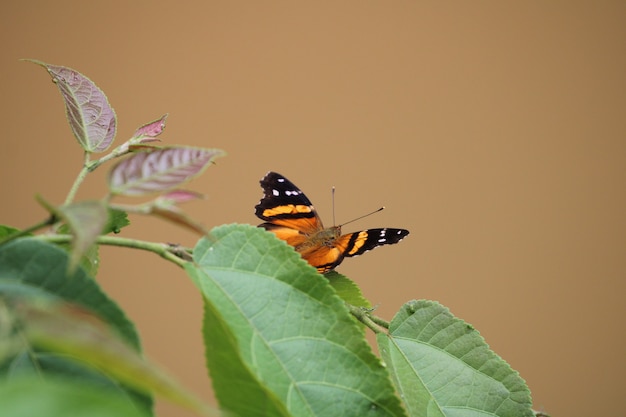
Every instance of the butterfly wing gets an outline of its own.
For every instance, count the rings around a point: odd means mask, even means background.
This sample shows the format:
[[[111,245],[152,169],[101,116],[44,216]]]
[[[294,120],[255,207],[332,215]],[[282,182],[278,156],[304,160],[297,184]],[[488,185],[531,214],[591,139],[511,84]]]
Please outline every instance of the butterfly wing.
[[[340,236],[337,240],[335,245],[342,253],[346,257],[351,257],[360,255],[377,247],[390,244],[396,244],[409,234],[409,231],[405,229],[385,228],[378,228],[352,233]]]
[[[301,190],[283,176],[275,172],[269,172],[260,182],[265,195],[255,207],[255,215],[266,222],[259,225],[275,233],[282,239],[293,245],[287,238],[296,239],[298,234],[310,235],[324,228],[321,220],[311,202]],[[303,241],[307,236],[302,236]]]
[[[330,271],[339,265],[344,260],[344,254],[340,248],[332,246],[319,246],[314,250],[302,255],[310,265],[314,266],[321,273],[325,273]]]
[[[333,269],[341,263],[345,257],[356,256],[382,245],[397,243],[410,233],[404,229],[383,228],[373,229],[341,235],[339,226],[324,229],[321,220],[311,202],[302,191],[282,175],[270,171],[260,182],[265,195],[255,207],[255,215],[266,222],[258,225],[272,232],[292,246],[313,266],[320,272],[324,273]]]

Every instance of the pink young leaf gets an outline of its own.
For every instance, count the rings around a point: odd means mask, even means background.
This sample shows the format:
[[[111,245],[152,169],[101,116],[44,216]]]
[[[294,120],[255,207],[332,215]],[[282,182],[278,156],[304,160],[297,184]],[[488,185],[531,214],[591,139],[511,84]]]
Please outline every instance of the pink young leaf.
[[[161,207],[165,207],[174,205],[194,200],[206,198],[203,194],[187,190],[179,190],[173,190],[163,195],[158,197],[155,201],[155,205]]]
[[[224,155],[224,152],[218,149],[207,149],[177,146],[178,147],[158,148],[152,151],[138,152],[121,161],[114,166],[109,173],[108,180],[109,187],[112,193],[130,196],[144,195],[157,192],[164,192],[172,189],[198,175],[216,158]]]
[[[59,89],[65,104],[67,118],[74,135],[85,151],[90,152],[103,152],[112,144],[116,132],[116,116],[105,95],[93,82],[79,72],[67,67],[50,65],[36,60],[30,60],[46,69]]]
[[[128,147],[129,152],[138,152],[145,151],[152,152],[153,150],[160,149],[164,149],[161,147],[156,146],[152,145],[148,145],[141,143],[137,144],[130,144]],[[157,141],[157,139],[154,140]]]
[[[142,144],[144,143],[159,142],[160,140],[161,139],[145,136],[140,138],[138,142],[138,143]]]
[[[199,234],[204,235],[208,235],[209,231],[205,226],[194,220],[180,210],[176,207],[168,207],[170,208],[153,206],[151,212],[152,215],[182,226]]]
[[[160,118],[156,120],[146,124],[137,129],[135,133],[133,134],[133,138],[138,138],[145,139],[146,142],[150,141],[154,141],[154,139],[150,140],[152,138],[154,138],[162,133],[166,125],[165,122],[168,115],[167,113]],[[140,143],[144,143],[144,140],[141,140]]]

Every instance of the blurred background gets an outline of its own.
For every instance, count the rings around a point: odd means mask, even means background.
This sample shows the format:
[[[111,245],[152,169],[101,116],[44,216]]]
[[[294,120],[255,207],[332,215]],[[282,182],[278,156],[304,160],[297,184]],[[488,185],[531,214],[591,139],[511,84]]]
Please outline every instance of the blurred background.
[[[493,349],[524,377],[532,392],[535,408],[556,416],[624,415],[626,233],[626,1],[441,2],[143,1],[72,2],[61,0],[10,2],[0,16],[2,153],[0,223],[22,228],[44,219],[45,213],[33,199],[37,192],[53,203],[61,204],[81,166],[82,153],[66,122],[61,97],[44,69],[18,59],[32,58],[77,69],[102,87],[119,118],[116,145],[126,140],[138,126],[169,113],[164,143],[222,148],[229,154],[186,187],[206,194],[209,199],[183,206],[188,213],[210,227],[233,222],[258,224],[252,209],[262,195],[258,180],[270,169],[285,175],[306,192],[328,225],[332,225],[331,186],[336,186],[336,222],[342,223],[385,204],[387,210],[346,227],[345,231],[384,226],[407,228],[412,234],[400,244],[345,261],[337,270],[358,282],[381,316],[390,319],[403,303],[414,298],[436,299],[479,330]],[[137,324],[147,355],[206,401],[214,402],[204,364],[201,330],[201,296],[181,270],[150,253],[103,247],[98,281]],[[193,246],[198,236],[158,220],[134,216],[123,236]],[[79,193],[79,199],[104,196],[105,165],[90,176]],[[157,415],[191,415],[170,404],[158,401]]]

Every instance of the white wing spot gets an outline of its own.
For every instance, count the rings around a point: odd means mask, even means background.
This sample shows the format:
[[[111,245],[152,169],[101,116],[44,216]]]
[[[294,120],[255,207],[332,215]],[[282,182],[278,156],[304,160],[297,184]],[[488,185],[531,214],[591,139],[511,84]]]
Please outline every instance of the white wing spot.
[[[277,181],[282,183],[283,182],[285,181],[285,178],[278,178]]]
[[[378,239],[379,244],[380,243],[382,243],[386,242],[386,239],[385,238],[382,238]]]
[[[277,190],[276,189],[272,189],[272,194],[275,196],[279,196],[280,194],[281,193]]]

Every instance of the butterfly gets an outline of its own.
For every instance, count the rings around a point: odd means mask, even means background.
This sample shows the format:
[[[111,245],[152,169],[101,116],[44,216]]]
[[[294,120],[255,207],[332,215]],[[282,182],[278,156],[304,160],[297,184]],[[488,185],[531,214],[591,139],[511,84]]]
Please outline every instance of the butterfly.
[[[321,273],[329,272],[339,265],[345,257],[354,257],[379,246],[397,243],[409,234],[409,230],[392,228],[378,228],[365,230],[341,235],[341,226],[324,227],[320,218],[313,205],[303,192],[290,181],[283,176],[275,172],[269,172],[259,181],[265,195],[255,207],[255,215],[266,222],[258,226],[274,233],[278,237],[294,247],[309,264],[316,268]]]

